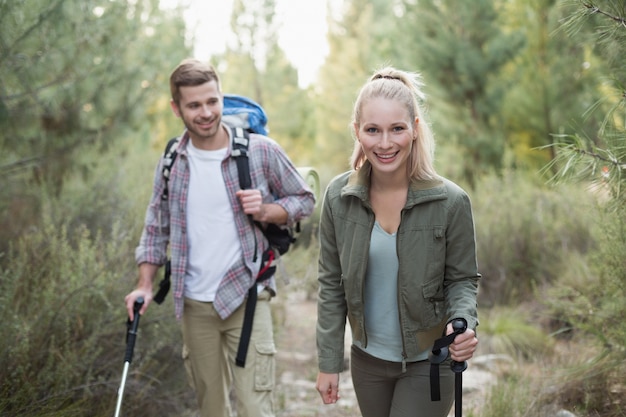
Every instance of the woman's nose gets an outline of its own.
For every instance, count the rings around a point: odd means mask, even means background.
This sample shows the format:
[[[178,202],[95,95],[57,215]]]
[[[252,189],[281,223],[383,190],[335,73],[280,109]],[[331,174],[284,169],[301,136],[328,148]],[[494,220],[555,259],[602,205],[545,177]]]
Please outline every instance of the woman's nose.
[[[392,143],[390,139],[390,136],[388,132],[382,132],[381,137],[381,139],[379,145],[382,148],[386,148],[390,147]]]

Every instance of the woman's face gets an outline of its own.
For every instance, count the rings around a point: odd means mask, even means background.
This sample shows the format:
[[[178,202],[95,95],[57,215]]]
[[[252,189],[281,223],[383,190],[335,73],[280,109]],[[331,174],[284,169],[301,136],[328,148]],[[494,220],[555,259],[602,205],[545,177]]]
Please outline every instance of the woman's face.
[[[418,120],[411,120],[408,110],[403,104],[398,101],[382,98],[374,98],[364,102],[362,106],[360,124],[355,123],[354,128],[359,142],[366,157],[370,162],[374,171],[381,173],[406,175],[408,159],[412,148]]]

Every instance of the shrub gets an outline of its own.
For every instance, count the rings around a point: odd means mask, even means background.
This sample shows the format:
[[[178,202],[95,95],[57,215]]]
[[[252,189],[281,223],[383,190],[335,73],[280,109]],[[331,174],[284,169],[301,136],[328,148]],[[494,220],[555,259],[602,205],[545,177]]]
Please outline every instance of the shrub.
[[[526,312],[520,308],[513,309],[507,308],[494,308],[480,311],[480,325],[478,329],[480,340],[481,352],[488,353],[505,354],[520,360],[533,360],[538,357],[548,357],[553,353],[554,345],[553,339],[543,331],[539,325],[532,322],[533,318],[530,312]]]
[[[484,178],[471,195],[475,214],[479,269],[483,276],[480,285],[480,303],[485,306],[523,302],[532,298],[534,290],[543,284],[554,282],[559,275],[563,264],[563,256],[568,253],[586,254],[594,245],[591,229],[594,212],[593,197],[586,191],[564,186],[550,190],[528,176],[507,174],[502,179],[494,176]]]
[[[605,212],[598,222],[598,248],[589,255],[587,267],[567,268],[558,283],[545,291],[540,299],[545,307],[545,312],[555,327],[554,331],[566,330],[579,338],[583,338],[585,343],[591,350],[580,362],[569,367],[564,378],[562,401],[576,407],[610,416],[620,416],[619,411],[623,405],[623,400],[626,389],[623,385],[623,376],[626,371],[626,328],[622,325],[626,312],[626,287],[623,282],[626,275],[626,263],[623,258],[626,251],[626,232],[624,210]],[[573,261],[570,265],[579,265]]]

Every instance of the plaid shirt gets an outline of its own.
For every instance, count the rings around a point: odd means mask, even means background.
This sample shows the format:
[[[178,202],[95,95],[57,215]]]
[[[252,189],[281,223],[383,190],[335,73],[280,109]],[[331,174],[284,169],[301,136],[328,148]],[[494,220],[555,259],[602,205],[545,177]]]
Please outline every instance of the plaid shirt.
[[[178,156],[171,170],[168,184],[169,200],[161,200],[165,184],[162,174],[163,162],[162,156],[155,171],[152,197],[147,209],[143,232],[135,254],[137,264],[146,263],[162,265],[166,262],[168,247],[171,253],[171,274],[176,318],[181,319],[183,311],[184,279],[188,262],[188,245],[186,229],[186,216],[189,170],[187,147],[189,136],[185,130],[178,148]],[[288,226],[311,215],[315,204],[315,198],[311,190],[281,147],[273,139],[252,133],[248,151],[252,188],[260,189],[265,203],[278,203],[288,212]],[[231,157],[232,147],[222,162],[222,172],[242,247],[242,258],[230,268],[220,282],[213,304],[220,317],[226,318],[243,303],[249,289],[253,286],[260,267],[261,254],[267,248],[267,241],[261,231],[252,225],[234,193],[240,189],[236,161]],[[275,290],[273,277],[267,284]],[[232,142],[232,131],[228,129],[230,137]],[[257,244],[255,261],[255,236]]]

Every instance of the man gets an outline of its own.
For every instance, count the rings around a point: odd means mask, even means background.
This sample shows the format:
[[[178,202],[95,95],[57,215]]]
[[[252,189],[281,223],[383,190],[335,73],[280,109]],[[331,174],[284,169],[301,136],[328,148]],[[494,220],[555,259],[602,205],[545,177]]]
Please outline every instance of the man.
[[[145,302],[139,314],[144,314],[153,297],[153,282],[158,269],[166,261],[168,245],[170,249],[174,301],[176,317],[182,320],[185,364],[190,373],[202,417],[230,417],[229,392],[234,387],[238,417],[263,417],[274,416],[272,393],[274,382],[274,342],[269,300],[275,293],[275,283],[273,277],[261,283],[255,282],[267,242],[259,228],[254,226],[249,217],[262,224],[290,225],[312,214],[315,202],[314,195],[277,142],[263,135],[251,134],[248,152],[252,189],[240,190],[236,162],[231,156],[232,148],[231,129],[222,122],[223,96],[218,75],[212,66],[192,59],[187,59],[180,63],[170,75],[171,107],[175,115],[181,118],[186,128],[181,138],[176,160],[170,172],[167,199],[162,199],[165,182],[162,175],[163,157],[159,162],[155,175],[153,192],[147,211],[144,228],[136,254],[139,271],[138,285],[125,299],[128,312],[132,321],[134,301],[141,296]],[[245,366],[234,366],[243,323],[246,295],[253,286],[257,287],[258,294]]]

